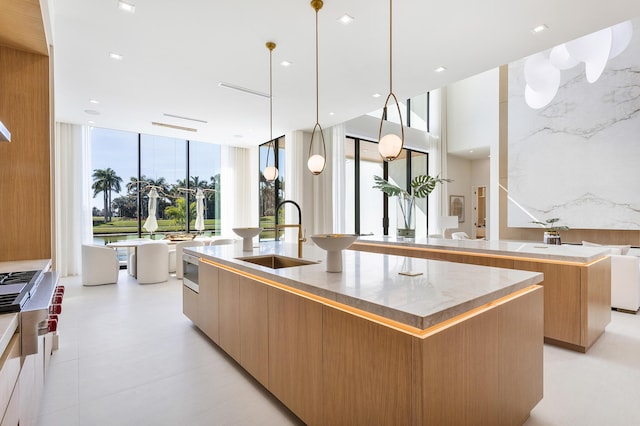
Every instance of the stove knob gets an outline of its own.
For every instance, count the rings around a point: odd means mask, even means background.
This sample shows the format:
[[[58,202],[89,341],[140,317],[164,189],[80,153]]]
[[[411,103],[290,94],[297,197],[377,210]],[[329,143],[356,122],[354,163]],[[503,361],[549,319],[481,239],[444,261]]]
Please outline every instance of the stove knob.
[[[52,304],[49,309],[49,313],[52,314],[61,314],[62,310],[62,305],[60,304]]]
[[[57,315],[50,315],[48,321],[48,330],[49,332],[53,332],[57,331],[58,317]]]
[[[52,301],[53,304],[61,304],[62,302],[63,296],[61,295],[57,295],[57,294],[53,296]]]
[[[56,292],[60,292],[64,294],[65,290],[65,286],[61,285],[57,286],[56,287]]]

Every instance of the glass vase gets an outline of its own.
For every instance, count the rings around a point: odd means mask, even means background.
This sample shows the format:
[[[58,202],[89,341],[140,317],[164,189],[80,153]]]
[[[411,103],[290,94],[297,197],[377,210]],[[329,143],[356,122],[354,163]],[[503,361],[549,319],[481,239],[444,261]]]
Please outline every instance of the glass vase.
[[[416,199],[413,195],[402,194],[397,197],[397,238],[415,238],[415,233]]]

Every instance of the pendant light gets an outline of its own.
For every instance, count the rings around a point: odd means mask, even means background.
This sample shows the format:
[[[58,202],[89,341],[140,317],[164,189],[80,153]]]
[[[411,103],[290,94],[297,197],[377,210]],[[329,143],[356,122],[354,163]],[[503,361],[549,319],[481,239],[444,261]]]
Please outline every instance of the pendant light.
[[[278,176],[278,170],[275,164],[275,149],[274,152],[274,165],[269,167],[269,154],[272,149],[274,149],[273,145],[272,124],[272,51],[276,48],[276,44],[272,42],[267,42],[266,46],[269,51],[269,91],[270,113],[270,139],[267,152],[266,161],[267,166],[264,171],[263,174],[267,182],[271,182],[276,180]]]
[[[389,83],[390,91],[387,97],[384,105],[379,129],[378,144],[378,149],[380,154],[384,161],[393,161],[401,154],[404,143],[404,128],[399,104],[392,88],[392,4],[392,0],[390,0],[389,27]],[[400,137],[393,133],[390,132],[382,136],[383,124],[387,119],[387,104],[392,97],[396,104],[400,123],[401,135]]]
[[[315,53],[316,51],[316,105],[316,122],[312,132],[307,164],[309,169],[313,175],[318,175],[322,173],[326,164],[326,147],[322,128],[319,123],[318,114],[319,114],[318,99],[318,11],[323,7],[323,0],[312,0],[310,3],[312,8],[315,10],[316,14]],[[322,149],[323,155],[318,154],[312,155],[314,139],[317,128],[319,132],[322,145]]]

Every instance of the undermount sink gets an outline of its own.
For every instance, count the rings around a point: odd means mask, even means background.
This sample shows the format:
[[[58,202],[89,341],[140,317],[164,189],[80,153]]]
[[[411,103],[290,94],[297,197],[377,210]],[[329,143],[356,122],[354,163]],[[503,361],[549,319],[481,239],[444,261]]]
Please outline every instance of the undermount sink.
[[[301,266],[313,264],[317,264],[317,262],[277,255],[258,255],[260,256],[255,256],[236,258],[236,259],[259,265],[274,269]]]

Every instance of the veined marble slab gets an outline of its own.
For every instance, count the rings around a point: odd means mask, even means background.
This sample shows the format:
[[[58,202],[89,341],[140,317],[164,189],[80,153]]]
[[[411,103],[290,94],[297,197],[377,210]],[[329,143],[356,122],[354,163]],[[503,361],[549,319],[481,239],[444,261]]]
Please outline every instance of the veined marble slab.
[[[508,225],[512,227],[536,227],[530,221],[559,217],[562,224],[579,229],[615,229],[640,230],[640,192],[637,187],[640,179],[640,22],[636,18],[633,22],[634,33],[630,45],[618,56],[609,60],[601,77],[593,85],[586,81],[584,63],[561,72],[560,88],[550,104],[536,111],[525,104],[524,60],[509,64],[508,183]]]
[[[298,245],[279,242],[263,243],[251,253],[242,251],[241,244],[218,246],[192,247],[184,250],[224,265],[335,301],[421,329],[425,329],[531,285],[541,283],[544,276],[539,273],[379,254],[347,250],[343,251],[343,271],[339,273],[329,273],[325,271],[325,251],[307,243],[304,247],[303,259],[320,262],[316,264],[274,270],[236,259],[253,255],[276,254],[296,257]],[[405,276],[398,273],[407,270],[422,273],[417,276]]]
[[[481,253],[485,254],[559,261],[586,264],[610,254],[608,247],[587,247],[580,245],[548,245],[543,243],[491,240],[456,240],[432,238],[417,238],[413,240],[402,240],[395,237],[386,237],[373,236],[369,237],[360,237],[358,242],[366,243],[421,247],[431,249],[452,250],[473,253]]]

